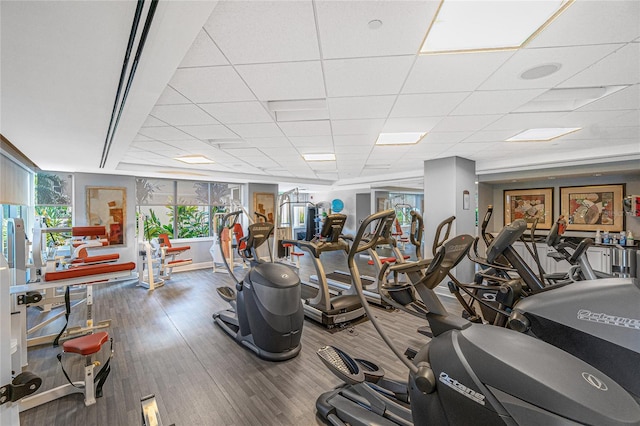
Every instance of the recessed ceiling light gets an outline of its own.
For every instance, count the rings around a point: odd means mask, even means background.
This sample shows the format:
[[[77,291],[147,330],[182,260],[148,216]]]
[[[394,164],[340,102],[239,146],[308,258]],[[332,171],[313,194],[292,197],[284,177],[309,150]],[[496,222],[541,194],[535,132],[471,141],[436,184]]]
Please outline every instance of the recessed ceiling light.
[[[327,109],[326,99],[307,99],[305,100],[290,100],[268,101],[267,105],[268,105],[269,110],[273,112],[278,111],[290,111],[313,110],[320,110]]]
[[[478,1],[474,2],[443,0],[429,28],[420,52],[425,53],[447,53],[492,50],[510,50],[520,48],[537,35],[569,6],[574,0],[533,1],[529,2],[511,1]]]
[[[524,105],[515,110],[514,112],[551,112],[572,111],[614,93],[627,87],[626,85],[620,85],[618,86],[605,86],[572,88],[557,88],[548,90]]]
[[[550,75],[558,71],[563,65],[556,63],[551,63],[538,66],[531,68],[523,72],[519,77],[525,80],[532,80],[542,78]]]
[[[310,162],[317,161],[335,161],[336,159],[335,154],[333,153],[323,153],[319,154],[304,154],[303,157],[306,161]]]
[[[370,21],[369,20],[368,25],[369,29],[374,30],[376,30],[380,28],[383,24],[381,20],[375,19]]]
[[[376,141],[376,145],[398,145],[415,144],[419,142],[427,133],[421,132],[406,132],[404,133],[380,133]]]
[[[580,130],[582,128],[537,128],[526,130],[510,138],[506,139],[507,142],[524,142],[539,141],[549,141],[557,138]]]
[[[180,161],[190,164],[209,164],[214,163],[214,161],[202,155],[190,155],[188,156],[176,157],[173,159]]]

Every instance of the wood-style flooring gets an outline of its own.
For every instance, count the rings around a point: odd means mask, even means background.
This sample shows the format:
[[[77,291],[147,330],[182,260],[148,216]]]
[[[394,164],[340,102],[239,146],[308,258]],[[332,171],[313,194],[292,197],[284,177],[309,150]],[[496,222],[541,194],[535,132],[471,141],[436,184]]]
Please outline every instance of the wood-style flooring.
[[[315,353],[319,347],[329,344],[337,346],[356,356],[372,360],[383,366],[389,376],[403,380],[407,374],[406,368],[385,345],[369,321],[332,333],[310,320],[305,321],[302,340],[302,351],[295,359],[278,363],[261,360],[250,351],[237,344],[212,321],[212,313],[229,307],[217,294],[214,288],[231,284],[231,278],[225,273],[214,273],[209,269],[175,274],[165,285],[151,293],[133,283],[96,286],[93,312],[95,320],[112,318],[112,324],[108,331],[114,340],[114,355],[111,374],[104,387],[104,395],[94,406],[84,407],[81,394],[71,395],[20,414],[21,425],[135,426],[141,424],[140,398],[155,393],[163,425],[181,426],[204,425],[310,425],[323,423],[316,417],[315,401],[320,394],[337,386],[341,382],[322,365]],[[424,324],[417,318],[402,312],[374,308],[376,315],[384,324],[398,346],[418,348],[428,340],[415,330]],[[60,349],[47,346],[29,349],[29,370],[43,378],[42,390],[65,384],[66,380],[56,359]],[[73,380],[81,380],[83,361],[79,355],[66,354],[63,361]],[[346,270],[346,256],[339,252],[323,254],[326,271]],[[300,275],[304,282],[314,271],[306,253],[302,258]],[[85,314],[81,308],[71,316],[70,325],[82,325]],[[459,315],[460,311],[454,299],[444,297],[448,309]],[[365,261],[358,260],[362,273],[374,273]],[[53,327],[59,329],[62,324],[59,320]],[[236,268],[239,276],[245,272]]]

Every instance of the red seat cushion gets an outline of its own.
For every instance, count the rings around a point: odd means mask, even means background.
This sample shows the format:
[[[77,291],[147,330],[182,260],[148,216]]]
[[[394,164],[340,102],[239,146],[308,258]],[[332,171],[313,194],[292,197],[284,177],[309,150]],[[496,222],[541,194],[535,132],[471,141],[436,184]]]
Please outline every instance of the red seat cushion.
[[[300,252],[293,252],[289,254],[292,256],[304,256],[304,253]]]
[[[192,259],[180,259],[178,260],[170,261],[166,264],[170,265],[177,264],[181,264],[192,263]]]
[[[104,262],[115,261],[119,259],[119,254],[115,253],[114,254],[110,254],[94,256],[89,256],[82,258],[75,259],[71,262],[75,264],[80,263],[93,263]]]
[[[105,226],[78,226],[76,227],[72,227],[72,236],[101,236],[106,235],[106,230]]]
[[[175,253],[185,251],[190,249],[190,246],[181,246],[177,247],[171,246],[173,247],[169,247],[166,249],[167,253]]]
[[[85,276],[89,277],[93,275],[103,274],[124,271],[136,269],[136,265],[133,261],[128,263],[106,264],[102,264],[82,266],[77,267],[66,270],[50,272],[45,273],[45,281],[52,281],[76,278]]]
[[[65,341],[62,346],[64,352],[81,354],[82,355],[90,355],[99,351],[101,347],[109,338],[108,333],[103,331],[93,334],[91,334]]]

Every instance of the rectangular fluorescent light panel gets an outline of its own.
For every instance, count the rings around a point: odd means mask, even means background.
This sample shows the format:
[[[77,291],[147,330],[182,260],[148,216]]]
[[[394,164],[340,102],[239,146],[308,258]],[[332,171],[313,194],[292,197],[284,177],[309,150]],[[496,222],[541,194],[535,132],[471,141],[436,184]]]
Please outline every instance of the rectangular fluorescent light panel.
[[[514,112],[552,112],[573,111],[595,101],[614,93],[627,87],[625,84],[618,86],[587,87],[579,88],[562,88],[550,89],[531,101],[515,110]]]
[[[190,155],[188,156],[176,157],[173,159],[180,161],[190,164],[209,164],[214,163],[214,161],[202,155]]]
[[[270,101],[267,103],[269,110],[273,112],[278,111],[290,111],[313,110],[320,110],[327,109],[326,99],[308,99],[304,100],[292,100]]]
[[[380,133],[378,138],[376,141],[376,145],[398,145],[415,144],[421,140],[427,133],[413,132],[407,132],[405,133]]]
[[[575,0],[518,1],[465,1],[443,0],[437,13],[428,31],[419,53],[448,53],[472,51],[517,49],[533,38]]]
[[[537,128],[535,129],[528,129],[506,140],[508,142],[549,141],[580,130],[582,128]]]
[[[306,161],[310,162],[317,161],[335,161],[336,159],[335,154],[333,153],[325,153],[321,154],[304,154],[303,157]]]

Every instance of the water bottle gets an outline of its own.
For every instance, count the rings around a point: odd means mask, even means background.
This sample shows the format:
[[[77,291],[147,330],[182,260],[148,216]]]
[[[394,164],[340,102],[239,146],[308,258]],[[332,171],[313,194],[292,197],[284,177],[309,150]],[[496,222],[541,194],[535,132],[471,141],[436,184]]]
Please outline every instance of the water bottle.
[[[603,237],[603,244],[610,244],[611,242],[610,236],[608,231],[605,231]]]
[[[626,234],[623,230],[620,234],[619,240],[619,244],[622,246],[625,246],[626,244]]]
[[[601,230],[600,232],[599,228],[596,232],[595,239],[595,243],[597,244],[601,244],[602,242]]]
[[[627,246],[632,246],[635,244],[634,237],[632,231],[629,230],[627,236]]]

